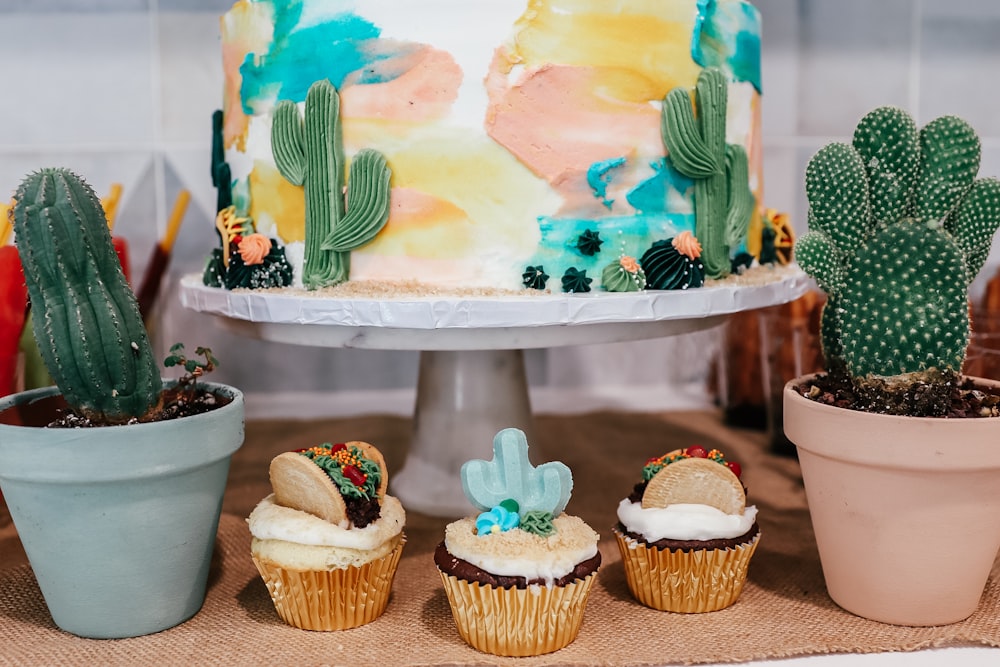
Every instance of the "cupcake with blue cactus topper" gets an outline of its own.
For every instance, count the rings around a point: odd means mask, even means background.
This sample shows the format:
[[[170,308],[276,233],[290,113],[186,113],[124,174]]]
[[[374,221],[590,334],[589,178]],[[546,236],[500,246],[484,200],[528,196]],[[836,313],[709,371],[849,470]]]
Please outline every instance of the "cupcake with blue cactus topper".
[[[564,513],[572,488],[572,474],[562,462],[550,462],[535,467],[529,463],[527,438],[521,430],[510,428],[499,432],[493,440],[494,457],[491,461],[473,460],[464,463],[461,472],[464,494],[480,512],[449,524],[434,555],[460,636],[476,650],[502,656],[530,656],[553,652],[570,644],[579,633],[589,593],[600,565],[599,535],[579,518]]]

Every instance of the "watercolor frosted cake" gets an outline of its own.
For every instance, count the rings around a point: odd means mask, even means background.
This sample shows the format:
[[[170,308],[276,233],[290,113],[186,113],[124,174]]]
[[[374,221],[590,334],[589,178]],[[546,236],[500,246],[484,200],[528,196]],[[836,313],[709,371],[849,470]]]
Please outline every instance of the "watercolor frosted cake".
[[[763,223],[760,130],[760,16],[751,3],[734,0],[446,0],[429,3],[383,0],[252,0],[238,2],[221,20],[225,86],[224,107],[217,119],[213,171],[220,189],[220,208],[231,203],[242,226],[219,226],[232,248],[252,232],[268,237],[287,257],[296,281],[312,288],[350,281],[414,281],[436,286],[575,291],[699,286],[701,277],[725,277],[738,262],[760,254]],[[318,81],[329,82],[310,104],[305,100]],[[271,273],[287,275],[285,260],[271,256],[279,264]],[[647,286],[648,261],[659,282]],[[675,89],[685,94],[670,105],[667,96]],[[673,243],[684,231],[696,239]],[[281,111],[283,99],[298,106]]]

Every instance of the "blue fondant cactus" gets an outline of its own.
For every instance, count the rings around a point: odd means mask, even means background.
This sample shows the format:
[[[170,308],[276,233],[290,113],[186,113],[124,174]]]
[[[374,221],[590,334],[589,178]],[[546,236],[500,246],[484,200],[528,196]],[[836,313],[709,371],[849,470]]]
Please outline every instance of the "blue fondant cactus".
[[[467,461],[462,467],[461,474],[464,493],[471,503],[480,511],[489,511],[511,498],[516,502],[522,515],[532,511],[548,512],[555,518],[564,510],[569,500],[572,487],[572,475],[568,467],[560,462],[549,462],[536,467],[531,465],[528,458],[528,444],[525,434],[519,429],[509,428],[501,431],[495,436],[493,445],[494,457],[489,461],[479,459]]]

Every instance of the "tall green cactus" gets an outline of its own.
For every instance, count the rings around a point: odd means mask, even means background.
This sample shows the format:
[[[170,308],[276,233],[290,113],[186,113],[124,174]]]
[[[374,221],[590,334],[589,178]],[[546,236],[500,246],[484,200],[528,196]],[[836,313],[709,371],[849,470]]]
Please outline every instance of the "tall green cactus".
[[[695,234],[702,245],[701,261],[708,277],[719,278],[727,276],[731,269],[730,252],[746,234],[755,201],[748,184],[748,158],[742,146],[726,143],[727,84],[724,73],[717,68],[705,68],[700,74],[695,87],[695,104],[697,115],[692,107],[689,91],[683,88],[673,88],[664,99],[661,115],[661,133],[670,161],[677,170],[694,180]]]
[[[843,362],[851,376],[898,376],[933,369],[960,371],[969,335],[968,286],[982,267],[1000,220],[1000,180],[977,178],[981,152],[978,136],[966,122],[954,116],[939,117],[919,131],[910,116],[898,108],[882,107],[865,116],[855,130],[852,145],[836,143],[824,147],[809,161],[806,176],[810,231],[797,243],[796,256],[800,265],[830,297],[823,312],[823,344],[828,366]]]
[[[113,246],[105,215],[97,195],[79,176],[65,169],[45,169],[27,176],[16,191],[13,219],[17,247],[23,264],[33,316],[33,330],[46,367],[72,409],[98,423],[121,423],[151,414],[160,401],[161,380],[134,294],[127,283]]]
[[[351,163],[346,200],[344,194],[345,181],[339,95],[329,80],[320,80],[311,86],[306,97],[303,121],[294,102],[283,100],[275,108],[271,133],[272,152],[278,169],[284,178],[295,185],[303,185],[305,192],[305,247],[303,282],[309,290],[338,284],[349,279],[350,251],[372,240],[385,224],[389,216],[390,171],[383,155],[367,148],[358,152]]]

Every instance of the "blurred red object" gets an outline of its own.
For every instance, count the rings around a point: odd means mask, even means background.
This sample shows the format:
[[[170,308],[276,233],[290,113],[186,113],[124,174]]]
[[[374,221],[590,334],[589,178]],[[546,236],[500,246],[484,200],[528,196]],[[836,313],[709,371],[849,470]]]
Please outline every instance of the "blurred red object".
[[[11,394],[17,390],[16,385],[19,341],[24,326],[27,306],[27,294],[23,272],[17,249],[11,245],[0,246],[0,396]]]

